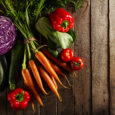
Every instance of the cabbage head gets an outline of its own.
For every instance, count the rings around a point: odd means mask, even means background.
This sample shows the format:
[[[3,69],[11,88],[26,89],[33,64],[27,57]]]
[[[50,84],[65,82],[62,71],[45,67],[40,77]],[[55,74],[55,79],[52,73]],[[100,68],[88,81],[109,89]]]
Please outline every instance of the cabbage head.
[[[12,21],[8,18],[4,16],[0,16],[0,55],[7,53],[13,46],[15,42],[16,34],[16,29]]]

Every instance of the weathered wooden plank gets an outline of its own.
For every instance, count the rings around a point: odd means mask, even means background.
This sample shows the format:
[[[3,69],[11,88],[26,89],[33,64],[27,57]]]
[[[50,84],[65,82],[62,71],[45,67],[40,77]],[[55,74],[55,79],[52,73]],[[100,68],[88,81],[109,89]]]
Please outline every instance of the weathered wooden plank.
[[[107,65],[108,57],[108,22],[108,0],[91,0],[91,42],[92,60],[92,109],[93,115],[107,115],[109,114],[108,109],[108,74],[108,63]]]
[[[59,100],[57,106],[57,111],[58,115],[74,115],[74,103],[73,88],[73,75],[71,74],[67,74],[69,73],[66,74],[69,80],[72,85],[72,88],[70,89],[66,89],[62,87],[59,87],[59,92],[63,100],[60,104]],[[65,9],[72,14],[73,14],[73,7],[69,6]],[[61,76],[60,75],[61,80],[63,83],[64,84],[69,87],[65,79]],[[74,44],[69,48],[72,49],[74,50]]]
[[[32,108],[31,103],[29,103],[28,107],[25,109],[24,110],[22,115],[33,115],[33,111]],[[36,115],[40,115],[35,113],[38,113],[37,112],[37,107],[35,103],[35,112],[34,114]],[[33,97],[32,98],[33,100]],[[20,113],[20,115],[21,115],[21,114]]]
[[[73,88],[69,89],[65,89],[61,87],[59,90],[59,92],[63,100],[64,101],[60,102],[58,101],[57,108],[58,112],[57,110],[58,115],[74,115],[74,99],[73,92]],[[67,76],[69,77],[69,81],[71,79],[73,79],[71,75],[68,74]],[[67,87],[67,83],[63,82],[65,84],[66,84]],[[72,80],[71,81],[72,83]]]
[[[109,35],[110,41],[110,46],[109,44],[110,48],[110,95],[111,93],[110,98],[110,111],[111,115],[115,115],[115,1],[113,0],[109,0],[109,12],[110,10],[109,14],[110,12],[109,16],[110,26],[109,30],[110,34],[109,33],[110,37]]]
[[[85,3],[84,6],[84,8],[80,9],[81,10],[77,13],[74,13],[75,24],[75,28],[78,39],[75,43],[75,56],[81,57],[84,61],[85,65],[83,69],[79,71],[77,71],[74,80],[74,85],[75,105],[74,109],[75,113],[75,115],[90,115],[91,107],[90,108],[91,100],[91,91],[90,87],[91,83],[90,78],[90,60],[90,7],[88,4],[88,8],[87,5],[87,3]],[[84,9],[86,9],[86,10],[85,12]]]
[[[57,106],[56,108],[57,104],[56,106],[57,99],[55,95],[54,95],[52,91],[50,91],[48,96],[44,96],[43,98],[44,102],[44,106],[40,108],[40,115],[57,115]]]
[[[7,90],[6,89],[2,92],[0,92],[0,115],[7,115]]]

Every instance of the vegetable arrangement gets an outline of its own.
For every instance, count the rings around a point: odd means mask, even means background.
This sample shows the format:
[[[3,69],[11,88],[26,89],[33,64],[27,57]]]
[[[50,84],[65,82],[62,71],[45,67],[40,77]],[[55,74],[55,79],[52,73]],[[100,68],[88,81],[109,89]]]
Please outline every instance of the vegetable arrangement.
[[[74,52],[68,47],[76,40],[76,36],[74,32],[71,28],[72,28],[74,24],[74,20],[71,14],[62,8],[60,8],[70,3],[74,6],[76,10],[80,8],[81,4],[84,0],[63,0],[65,1],[57,0],[30,0],[6,0],[4,1],[0,0],[0,4],[3,6],[4,10],[1,10],[3,15],[8,17],[1,16],[0,19],[0,55],[4,54],[10,50],[12,47],[11,56],[11,63],[9,71],[9,86],[11,91],[8,96],[8,99],[11,105],[12,109],[25,109],[30,101],[30,94],[22,89],[18,88],[16,90],[16,84],[14,76],[15,69],[17,65],[16,64],[17,61],[21,60],[22,54],[23,53],[22,69],[21,72],[25,85],[30,89],[33,94],[40,105],[42,106],[44,105],[39,93],[36,87],[33,78],[36,82],[41,91],[46,95],[48,95],[48,93],[44,87],[41,77],[42,77],[48,86],[54,93],[58,98],[61,103],[62,99],[58,91],[58,87],[57,82],[64,88],[69,88],[63,84],[58,75],[60,75],[65,78],[70,86],[71,86],[67,77],[63,72],[62,69],[64,69],[69,72],[71,72],[75,70],[79,70],[83,68],[84,64],[82,59],[78,57],[74,57]],[[35,29],[42,35],[42,39],[46,39],[48,45],[40,45],[39,41],[35,37]],[[1,83],[0,86],[1,87],[3,77],[5,76],[2,72],[6,72],[6,67],[0,67],[1,80],[0,78]],[[16,27],[18,31],[19,30],[21,35],[23,35],[24,40],[20,38],[15,42],[16,37]],[[42,17],[43,13],[47,13],[48,17]],[[62,49],[61,53],[59,52],[58,48]],[[12,49],[13,44],[15,43],[15,45]],[[40,16],[41,13],[41,18]]]

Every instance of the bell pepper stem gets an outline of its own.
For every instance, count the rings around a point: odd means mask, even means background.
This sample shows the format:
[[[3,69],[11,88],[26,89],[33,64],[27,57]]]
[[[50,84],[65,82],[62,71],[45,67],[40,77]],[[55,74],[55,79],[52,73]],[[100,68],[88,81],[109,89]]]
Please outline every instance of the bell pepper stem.
[[[69,24],[68,20],[64,21],[63,21],[61,25],[63,27],[64,27],[66,30]]]
[[[16,100],[20,102],[22,102],[24,99],[24,90],[20,95],[20,93],[16,95]]]

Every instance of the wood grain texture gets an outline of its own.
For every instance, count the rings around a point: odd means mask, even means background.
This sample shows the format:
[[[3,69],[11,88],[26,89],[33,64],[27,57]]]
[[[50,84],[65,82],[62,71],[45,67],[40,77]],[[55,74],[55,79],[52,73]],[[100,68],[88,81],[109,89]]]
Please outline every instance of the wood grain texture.
[[[43,99],[44,103],[44,107],[41,107],[40,110],[40,115],[57,115],[57,106],[56,102],[57,104],[57,99],[53,92],[51,91],[49,91],[49,95],[48,96],[44,96]]]
[[[62,87],[60,87],[59,90],[59,92],[63,100],[61,103],[58,101],[57,110],[57,115],[74,115],[74,99],[73,92],[73,88],[67,89],[66,89]],[[73,82],[72,75],[68,74],[67,75],[67,76],[69,80],[71,83],[72,85]],[[66,83],[63,77],[63,81],[61,78],[61,82],[62,80],[64,85],[65,84],[67,86],[68,86],[67,81]]]
[[[2,92],[0,92],[0,115],[7,115],[7,90],[6,89]]]
[[[115,115],[115,1],[114,0],[110,0],[109,3],[109,15],[110,13],[109,18],[110,26],[109,30],[110,34],[109,33],[110,37],[109,35],[110,41],[110,93],[111,91],[110,100],[110,111],[111,115]]]
[[[91,42],[92,60],[92,113],[93,111],[92,115],[106,115],[110,114],[108,112],[108,63],[107,65],[108,59],[108,48],[107,50],[108,42],[108,0],[91,0]]]
[[[90,90],[91,92],[90,85],[91,85],[90,78],[91,77],[90,74],[90,7],[89,5],[85,12],[84,13],[84,9],[87,7],[87,3],[85,3],[84,6],[84,8],[80,9],[81,10],[77,13],[74,13],[75,24],[75,28],[74,29],[77,35],[78,39],[75,43],[74,50],[75,48],[75,54],[76,58],[78,56],[82,58],[84,60],[85,66],[82,70],[76,72],[76,75],[74,79],[74,87],[75,103],[75,115],[90,115],[91,108],[90,107],[91,99],[91,95],[89,94],[91,94]]]

